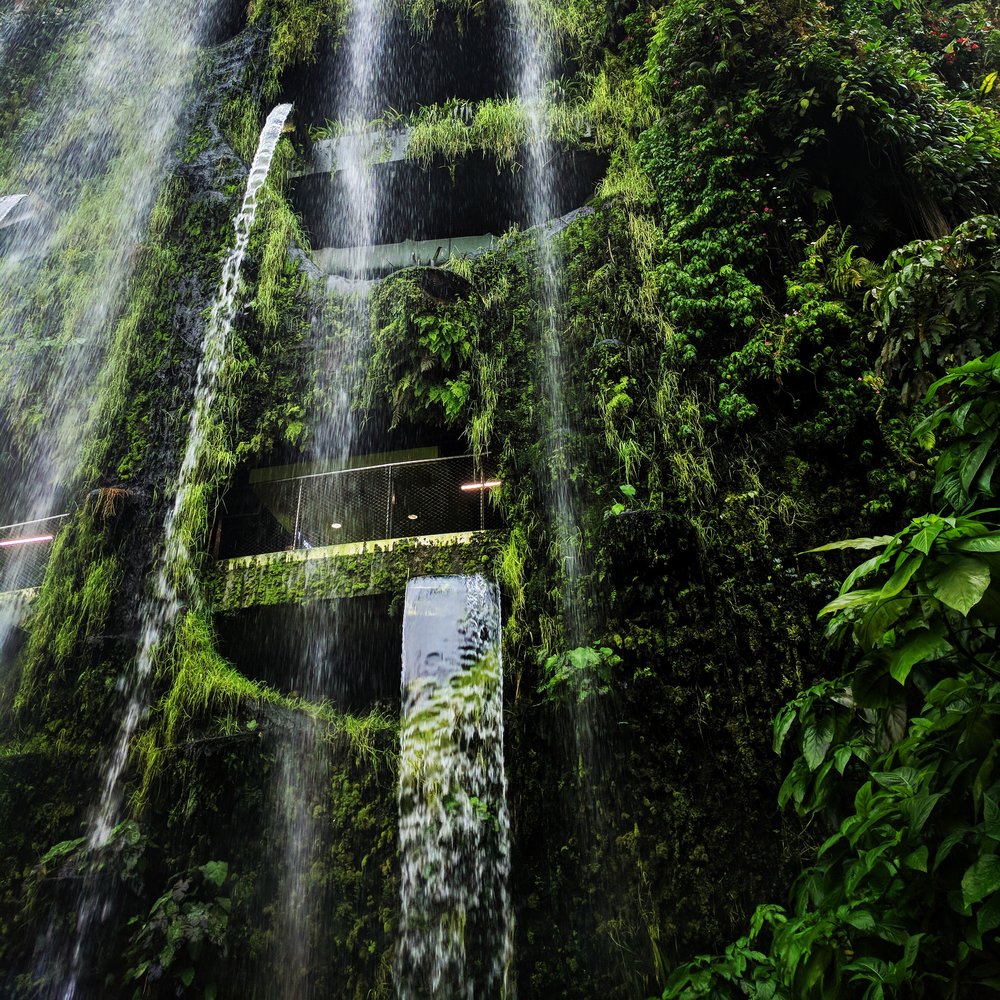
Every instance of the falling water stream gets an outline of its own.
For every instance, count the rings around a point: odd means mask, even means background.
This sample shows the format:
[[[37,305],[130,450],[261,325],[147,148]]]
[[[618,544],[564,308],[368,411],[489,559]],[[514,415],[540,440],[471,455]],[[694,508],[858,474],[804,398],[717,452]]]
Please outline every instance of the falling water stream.
[[[274,109],[264,127],[250,173],[243,202],[235,223],[235,243],[224,264],[221,284],[206,324],[184,454],[177,478],[175,499],[165,518],[162,549],[154,575],[153,592],[145,605],[138,653],[131,674],[123,680],[123,710],[118,735],[104,768],[100,789],[90,816],[88,843],[93,850],[105,846],[120,819],[124,791],[122,779],[128,760],[132,739],[147,710],[148,684],[161,641],[172,625],[183,603],[198,591],[192,559],[181,525],[186,506],[190,504],[199,485],[198,473],[205,454],[213,406],[218,390],[220,369],[225,358],[236,312],[241,270],[257,211],[257,197],[267,178],[277,144],[292,108],[287,103]],[[93,884],[81,899],[68,983],[56,994],[68,1000],[76,996],[90,935],[97,921],[107,919],[108,902]]]
[[[539,4],[531,0],[512,0],[515,14],[512,47],[517,94],[527,113],[526,182],[529,224],[538,229],[538,256],[541,280],[539,307],[539,335],[544,365],[540,374],[544,399],[548,400],[542,430],[549,470],[549,515],[553,522],[556,545],[565,578],[562,594],[564,627],[571,646],[583,645],[586,640],[585,599],[580,587],[585,566],[577,504],[572,491],[572,427],[566,404],[567,369],[558,325],[563,286],[562,265],[554,240],[546,238],[545,224],[558,215],[557,187],[559,182],[555,147],[550,137],[547,86],[555,76],[556,55],[554,45],[555,34]]]
[[[504,759],[499,587],[483,577],[414,578],[407,586],[404,617],[402,691],[403,713],[399,789],[401,922],[396,971],[399,1000],[470,1000],[514,995],[508,977],[512,951],[513,926],[509,896],[510,848]]]
[[[66,492],[91,423],[97,380],[120,305],[155,199],[165,179],[183,111],[191,102],[199,46],[215,22],[216,3],[199,0],[98,0],[64,41],[63,57],[47,79],[31,124],[14,138],[12,166],[0,180],[0,192],[29,195],[34,217],[19,228],[6,228],[0,266],[0,416],[11,452],[0,467],[0,509],[6,522],[33,520],[62,512]],[[13,588],[18,565],[13,560],[0,580],[0,591]],[[12,622],[0,621],[0,649]],[[11,32],[25,13],[20,13],[4,23]]]
[[[313,432],[313,452],[323,462],[335,467],[351,456],[357,437],[353,407],[368,341],[368,292],[362,248],[370,244],[380,205],[363,124],[374,116],[377,84],[391,71],[385,43],[386,8],[380,0],[358,0],[353,7],[341,49],[347,67],[341,87],[328,86],[328,106],[346,129],[339,163],[346,191],[347,218],[339,220],[348,235],[350,268],[331,305],[338,314],[337,331],[327,329],[327,310],[321,310],[316,321],[318,387],[321,401]],[[303,717],[279,738],[271,810],[278,887],[271,975],[260,992],[270,1000],[302,1000],[314,996],[319,977],[313,973],[326,957],[327,946],[321,940],[325,916],[321,911],[320,889],[310,879],[321,843],[320,805],[328,791],[329,768],[321,724]],[[288,677],[288,684],[311,702],[337,696],[338,678],[331,675],[331,663],[340,640],[341,623],[335,606],[333,616],[318,609],[309,625],[305,661]]]
[[[587,581],[588,567],[580,517],[580,504],[572,483],[574,429],[566,398],[571,382],[562,341],[561,312],[563,293],[563,267],[556,241],[546,237],[543,224],[557,213],[558,162],[550,135],[546,91],[556,75],[555,33],[535,0],[513,0],[516,16],[515,60],[518,94],[528,112],[529,136],[526,167],[530,218],[539,233],[538,249],[542,283],[539,304],[539,331],[542,364],[539,374],[548,409],[543,410],[541,433],[548,463],[548,507],[564,578],[561,590],[564,637],[568,648],[587,646],[592,642],[594,596]],[[613,871],[616,857],[607,829],[607,807],[615,792],[609,774],[607,704],[600,696],[574,697],[568,709],[566,732],[562,733],[576,786],[576,794],[565,803],[567,825],[576,829],[582,869]],[[580,933],[598,940],[602,897],[596,894],[594,912],[567,915]]]

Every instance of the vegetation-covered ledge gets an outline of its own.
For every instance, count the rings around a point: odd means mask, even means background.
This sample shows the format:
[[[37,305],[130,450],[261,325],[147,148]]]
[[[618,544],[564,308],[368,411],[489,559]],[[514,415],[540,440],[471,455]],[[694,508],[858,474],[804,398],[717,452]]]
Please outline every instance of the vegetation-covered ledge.
[[[206,580],[207,597],[217,612],[330,598],[346,598],[384,594],[401,595],[412,576],[494,573],[503,543],[503,532],[465,532],[446,535],[355,543],[245,557],[220,562],[210,570]]]

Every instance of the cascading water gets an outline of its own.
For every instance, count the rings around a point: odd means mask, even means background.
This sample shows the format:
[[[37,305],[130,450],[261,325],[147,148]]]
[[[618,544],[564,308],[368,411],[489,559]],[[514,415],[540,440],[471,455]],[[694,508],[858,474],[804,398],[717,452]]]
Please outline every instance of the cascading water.
[[[572,473],[574,432],[566,401],[568,374],[561,336],[562,265],[556,244],[544,233],[543,223],[554,216],[559,179],[549,125],[549,108],[546,91],[556,72],[555,32],[534,0],[512,0],[515,9],[517,89],[528,115],[527,182],[530,220],[538,228],[541,283],[539,334],[543,367],[539,374],[547,403],[541,430],[550,472],[548,505],[564,579],[561,588],[564,634],[568,648],[588,646],[592,640],[593,622],[588,608],[596,602],[585,581],[588,569]],[[566,804],[568,821],[578,830],[582,864],[586,870],[614,869],[614,851],[606,846],[598,857],[598,843],[611,840],[606,835],[608,801],[615,795],[609,775],[607,707],[601,697],[574,694],[570,702],[567,732],[563,735],[577,781],[577,794]],[[570,914],[582,934],[597,938],[600,904],[598,895],[594,914]],[[592,677],[580,677],[576,682],[582,686],[593,683]]]
[[[503,741],[503,684],[499,642],[500,624],[499,587],[481,577],[414,578],[407,586],[403,636],[402,721],[399,798],[401,889],[401,923],[396,972],[400,1000],[430,997],[453,1000],[514,995],[507,975],[511,961],[513,928],[509,894],[510,851]]]
[[[565,389],[567,377],[559,326],[559,311],[562,295],[562,267],[556,247],[541,228],[558,214],[556,193],[559,180],[549,126],[550,118],[546,90],[555,73],[554,33],[546,15],[533,0],[512,0],[515,12],[513,46],[517,94],[527,113],[526,183],[529,221],[539,232],[538,258],[541,274],[539,335],[544,365],[540,375],[547,404],[542,430],[549,468],[549,511],[565,579],[562,592],[563,614],[567,639],[576,647],[586,642],[585,595],[581,593],[581,580],[584,570],[584,554],[576,501],[572,491],[572,428],[566,406]]]
[[[347,236],[349,272],[317,318],[319,408],[313,432],[313,451],[318,459],[335,467],[349,458],[357,438],[353,409],[368,343],[368,291],[362,248],[370,244],[381,204],[371,162],[371,146],[363,126],[375,113],[377,85],[392,71],[385,44],[386,9],[381,0],[359,0],[354,5],[342,45],[346,67],[343,85],[329,96],[335,118],[345,127],[339,164],[346,194],[346,219],[339,220]],[[309,878],[322,840],[316,811],[325,794],[328,771],[321,724],[302,717],[281,737],[277,754],[272,810],[278,883],[273,974],[264,993],[273,1000],[303,1000],[313,995],[317,978],[311,972],[321,957],[313,953],[324,926],[318,891]],[[310,701],[321,701],[336,694],[339,679],[331,676],[330,665],[341,636],[338,616],[321,613],[307,619],[307,654],[300,668],[288,678],[289,685]],[[336,313],[335,330],[328,329],[329,314]]]
[[[243,202],[235,223],[235,243],[224,264],[221,284],[206,326],[184,454],[177,478],[175,499],[165,518],[162,551],[154,574],[153,591],[144,608],[138,655],[130,676],[122,681],[123,713],[117,737],[103,771],[101,786],[90,817],[88,843],[92,850],[105,846],[120,818],[124,790],[122,781],[133,737],[147,709],[148,683],[162,639],[172,625],[184,601],[197,597],[197,580],[181,521],[199,486],[199,470],[205,456],[211,414],[235,316],[241,270],[257,211],[257,197],[267,178],[274,153],[292,107],[284,103],[273,110],[264,127],[250,173]],[[96,883],[88,886],[81,898],[68,982],[54,994],[70,1000],[78,995],[78,984],[90,937],[97,921],[107,919],[109,906]]]
[[[90,424],[96,383],[113,325],[155,198],[164,181],[180,117],[191,96],[199,44],[214,23],[216,3],[193,0],[103,0],[88,8],[63,41],[63,59],[45,83],[43,100],[24,131],[13,137],[14,152],[0,182],[0,192],[30,196],[31,218],[5,229],[0,266],[0,422],[10,446],[0,474],[0,509],[5,523],[39,519],[59,512]],[[16,562],[0,578],[0,592],[15,585]],[[31,13],[24,11],[5,23],[11,32]],[[0,649],[12,623],[0,621]]]

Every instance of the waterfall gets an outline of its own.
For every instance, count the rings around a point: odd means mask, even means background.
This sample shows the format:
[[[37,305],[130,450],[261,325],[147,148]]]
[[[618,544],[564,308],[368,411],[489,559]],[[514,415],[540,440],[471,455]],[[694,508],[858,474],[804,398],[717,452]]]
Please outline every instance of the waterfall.
[[[478,577],[413,578],[407,586],[404,617],[402,691],[403,713],[399,789],[401,889],[401,927],[397,957],[397,985],[401,1000],[429,997],[452,1000],[511,995],[507,979],[512,953],[512,920],[508,885],[510,853],[503,742],[502,669],[499,644],[500,614],[498,586]]]
[[[178,474],[175,499],[164,521],[163,548],[155,575],[154,592],[144,611],[140,643],[126,708],[114,749],[104,773],[100,803],[90,827],[89,840],[91,847],[104,846],[119,816],[122,792],[120,780],[126,764],[131,739],[145,710],[145,680],[149,676],[161,638],[175,618],[183,600],[196,592],[196,577],[184,533],[178,529],[181,516],[199,485],[198,468],[204,457],[211,411],[218,389],[219,370],[226,355],[235,314],[240,274],[257,210],[257,197],[267,178],[276,147],[292,106],[284,103],[272,111],[265,124],[251,169],[243,202],[235,223],[235,244],[224,262],[222,281],[206,326],[183,459]]]
[[[63,58],[46,79],[40,102],[24,131],[15,136],[11,167],[0,179],[0,191],[31,196],[32,219],[5,230],[0,265],[0,420],[12,454],[0,468],[0,509],[4,522],[34,520],[60,512],[91,423],[96,380],[104,361],[109,338],[156,197],[166,177],[182,111],[191,101],[199,44],[214,23],[216,3],[197,0],[99,0],[75,23],[63,43]],[[5,23],[9,31],[32,15],[26,10]],[[0,592],[17,583],[4,573]]]
[[[177,478],[175,499],[165,518],[162,549],[154,575],[153,592],[145,604],[138,653],[130,676],[122,681],[124,710],[114,747],[105,764],[99,794],[91,813],[87,842],[92,850],[106,845],[120,817],[124,792],[122,779],[128,760],[132,739],[147,709],[148,684],[162,639],[172,625],[184,601],[196,595],[197,587],[192,558],[182,526],[184,512],[199,487],[199,470],[205,455],[212,408],[218,389],[220,367],[225,359],[235,316],[241,269],[257,212],[257,197],[267,178],[278,141],[292,107],[286,103],[274,109],[265,124],[251,169],[243,202],[235,223],[235,243],[224,263],[221,284],[206,324],[184,454]],[[61,995],[66,1000],[75,997],[88,939],[97,919],[106,920],[108,905],[97,886],[90,886],[81,899],[69,980]]]
[[[586,607],[595,599],[584,579],[588,569],[579,515],[579,502],[572,483],[574,427],[566,402],[568,376],[560,326],[560,310],[563,291],[562,262],[553,238],[539,228],[539,258],[542,280],[540,306],[541,386],[549,408],[543,413],[541,435],[549,463],[548,506],[564,578],[561,591],[565,643],[570,648],[589,645],[594,624]],[[562,733],[567,761],[571,761],[576,784],[575,794],[565,804],[567,826],[576,829],[580,864],[584,870],[613,870],[618,855],[608,829],[608,804],[615,796],[607,749],[614,732],[605,702],[597,696],[574,702],[568,709],[566,731]],[[546,87],[556,76],[555,30],[535,0],[512,0],[515,9],[517,88],[528,113],[529,133],[526,168],[530,220],[538,228],[554,215],[559,180],[550,133]],[[603,898],[597,893],[593,911],[566,914],[576,933],[594,940],[597,954]]]
[[[538,230],[538,249],[541,280],[539,336],[544,365],[539,374],[543,396],[547,403],[542,430],[550,474],[548,485],[550,517],[553,521],[556,545],[565,578],[562,595],[565,632],[571,645],[582,645],[586,640],[586,623],[580,582],[585,567],[577,504],[571,486],[573,427],[566,407],[565,388],[568,377],[558,320],[562,297],[562,265],[554,242],[541,227],[558,215],[556,194],[559,182],[550,133],[546,86],[555,77],[556,59],[553,28],[546,13],[535,0],[512,0],[515,13],[513,47],[517,94],[527,112],[526,180],[529,223]]]
[[[329,774],[320,724],[304,717],[279,736],[271,810],[277,881],[274,948],[271,959],[273,971],[264,994],[273,1000],[303,1000],[313,995],[315,977],[311,972],[322,959],[313,945],[322,938],[325,916],[311,877],[322,837],[316,810],[326,794]],[[378,85],[389,72],[385,34],[387,12],[381,0],[356,0],[342,44],[345,73],[341,86],[327,86],[327,99],[334,118],[346,128],[340,165],[346,190],[344,227],[352,248],[369,245],[381,207],[364,124],[377,113],[376,94]],[[351,252],[349,274],[329,308],[340,311],[337,331],[327,327],[327,309],[321,309],[315,321],[320,407],[314,424],[313,449],[316,459],[336,465],[348,459],[358,440],[353,405],[368,343],[368,284],[364,271],[364,254]],[[335,696],[339,679],[330,675],[330,665],[340,638],[340,622],[321,613],[307,622],[309,632],[305,662],[288,677],[288,685],[312,702]]]

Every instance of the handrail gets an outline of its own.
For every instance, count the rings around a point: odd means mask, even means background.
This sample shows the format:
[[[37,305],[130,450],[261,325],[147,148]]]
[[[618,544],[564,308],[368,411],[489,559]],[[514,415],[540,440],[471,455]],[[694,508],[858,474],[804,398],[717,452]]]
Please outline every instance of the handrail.
[[[0,526],[0,532],[3,532],[31,525],[42,524],[51,521],[60,521],[69,518],[71,514],[62,514],[58,515],[51,515],[47,517],[33,519],[2,526]]]
[[[349,468],[272,480],[262,480],[255,482],[254,486],[274,485],[333,476],[414,465],[428,465],[450,461],[475,459],[475,455],[469,454],[455,456],[445,456],[429,459],[415,459],[403,461],[382,463],[373,465],[356,466]]]

